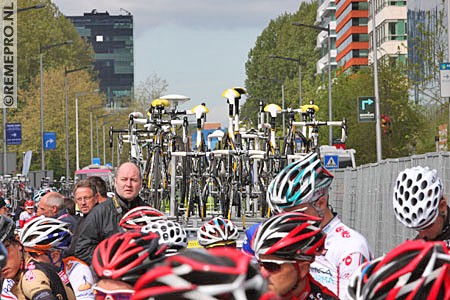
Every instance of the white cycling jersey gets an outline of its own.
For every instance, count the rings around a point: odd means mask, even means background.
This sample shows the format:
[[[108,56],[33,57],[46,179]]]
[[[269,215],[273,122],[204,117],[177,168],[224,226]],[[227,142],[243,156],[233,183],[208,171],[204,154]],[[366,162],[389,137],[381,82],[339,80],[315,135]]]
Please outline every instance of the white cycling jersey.
[[[65,273],[67,274],[69,280],[72,287],[77,300],[86,299],[84,300],[95,299],[95,296],[93,290],[93,286],[94,282],[91,270],[90,270],[89,266],[80,260],[72,256],[63,259]]]
[[[1,295],[1,299],[13,300],[17,300],[17,298],[16,296],[12,294],[11,289],[14,284],[14,280],[10,279],[4,279],[3,281]]]
[[[316,256],[315,261],[311,264],[310,271],[315,280],[328,288],[340,298],[343,298],[346,292],[349,280],[354,270],[364,262],[373,258],[370,248],[366,239],[361,234],[342,223],[339,217],[335,216],[322,230],[327,234],[325,241],[325,251],[324,255]]]

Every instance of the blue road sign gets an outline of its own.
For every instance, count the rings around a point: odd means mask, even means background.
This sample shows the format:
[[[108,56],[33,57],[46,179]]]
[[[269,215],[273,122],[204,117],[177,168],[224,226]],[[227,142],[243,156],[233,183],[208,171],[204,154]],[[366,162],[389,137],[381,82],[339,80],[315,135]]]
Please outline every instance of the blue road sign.
[[[56,149],[56,132],[44,132],[44,137],[43,135],[44,143],[44,150],[52,150]]]
[[[20,145],[22,142],[22,132],[21,123],[6,123],[6,144],[9,145]]]
[[[98,157],[93,157],[92,164],[99,165],[101,165],[101,159]]]
[[[324,164],[326,169],[335,169],[339,168],[339,156],[337,155],[325,155],[324,158]]]

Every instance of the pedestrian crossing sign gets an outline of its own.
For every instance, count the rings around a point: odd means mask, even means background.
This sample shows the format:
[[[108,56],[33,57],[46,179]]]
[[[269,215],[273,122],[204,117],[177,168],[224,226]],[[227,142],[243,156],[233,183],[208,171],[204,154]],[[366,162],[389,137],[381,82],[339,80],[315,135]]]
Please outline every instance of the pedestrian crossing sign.
[[[326,169],[335,169],[339,168],[339,156],[337,155],[325,155],[324,158],[324,164]]]

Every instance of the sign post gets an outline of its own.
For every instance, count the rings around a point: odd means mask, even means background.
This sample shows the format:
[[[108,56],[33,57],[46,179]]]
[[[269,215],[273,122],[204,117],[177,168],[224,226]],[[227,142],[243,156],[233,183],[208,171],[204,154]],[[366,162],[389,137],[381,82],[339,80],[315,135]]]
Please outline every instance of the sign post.
[[[358,97],[358,122],[374,122],[376,121],[375,106],[375,101],[373,96],[362,96]]]

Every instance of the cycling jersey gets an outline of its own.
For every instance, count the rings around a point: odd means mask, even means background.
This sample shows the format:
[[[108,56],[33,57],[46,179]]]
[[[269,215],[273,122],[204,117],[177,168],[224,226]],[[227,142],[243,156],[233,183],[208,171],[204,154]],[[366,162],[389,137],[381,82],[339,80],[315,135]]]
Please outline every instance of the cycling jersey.
[[[335,216],[322,230],[327,234],[324,247],[325,249],[324,255],[316,256],[315,260],[311,265],[310,272],[314,278],[321,284],[329,289],[340,298],[343,298],[346,292],[350,277],[356,268],[364,262],[373,258],[367,240],[361,234],[342,223],[339,217]]]
[[[325,300],[334,300],[339,299],[334,293],[327,288],[316,281],[315,281],[311,275],[312,274],[308,274],[307,277],[307,283],[305,287],[299,296],[290,297],[289,300]]]
[[[50,264],[38,262],[34,260],[27,254],[25,254],[25,266],[24,270],[20,271],[14,280],[18,284],[14,284],[11,288],[11,293],[16,296],[18,300],[27,299],[32,299],[30,300],[40,299],[44,300],[48,299],[71,300],[75,300],[74,294],[70,287],[63,284],[58,275],[55,268]]]
[[[63,259],[62,263],[64,272],[66,274],[75,294],[77,300],[86,299],[95,299],[93,288],[94,280],[89,266],[82,261],[72,256]]]
[[[17,298],[13,293],[12,295],[11,289],[14,284],[14,280],[12,279],[4,279],[3,282],[2,286],[1,299],[13,300],[17,300]]]

